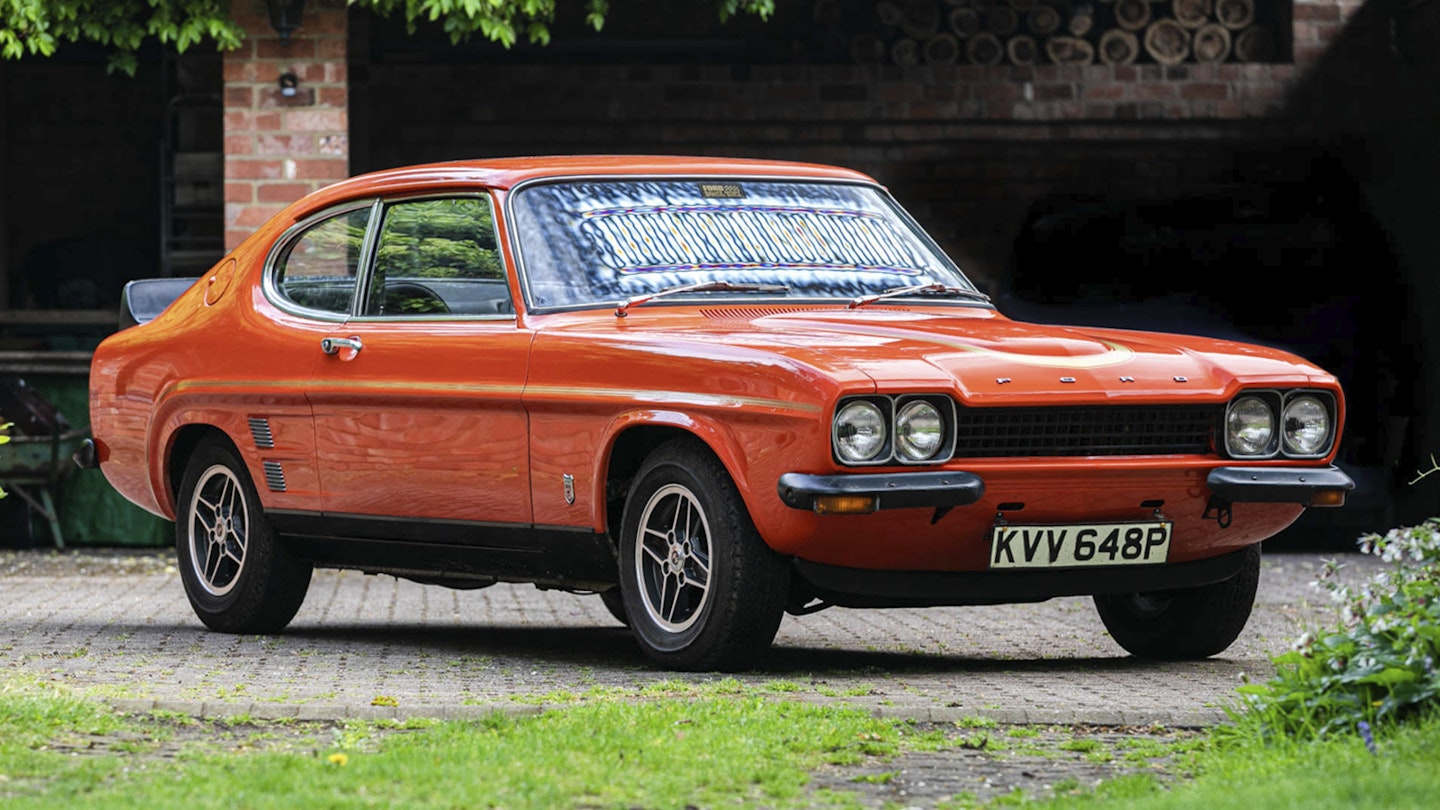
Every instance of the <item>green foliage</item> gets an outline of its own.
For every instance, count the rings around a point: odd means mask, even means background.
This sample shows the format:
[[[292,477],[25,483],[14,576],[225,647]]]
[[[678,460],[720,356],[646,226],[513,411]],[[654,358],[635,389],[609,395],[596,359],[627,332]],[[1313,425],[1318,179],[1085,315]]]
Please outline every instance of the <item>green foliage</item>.
[[[1269,682],[1240,687],[1249,711],[1237,718],[1238,731],[1305,739],[1355,731],[1360,723],[1390,723],[1440,705],[1440,533],[1440,519],[1432,519],[1420,525],[1367,536],[1360,541],[1362,551],[1379,557],[1390,566],[1357,588],[1341,583],[1336,576],[1340,567],[1331,561],[1321,573],[1320,583],[1340,608],[1338,626],[1301,636],[1290,651],[1276,658],[1277,674]]]
[[[243,32],[230,16],[230,3],[225,0],[0,0],[0,58],[18,59],[27,54],[51,56],[62,41],[85,41],[108,47],[113,53],[110,68],[133,75],[136,65],[136,51],[145,40],[152,38],[181,52],[204,40],[210,40],[221,50],[235,49],[243,38]]]
[[[182,52],[208,39],[219,51],[237,48],[245,34],[233,18],[230,0],[0,0],[0,58],[19,59],[27,54],[51,56],[61,42],[94,42],[112,50],[110,69],[133,75],[137,66],[136,51],[149,38]],[[465,41],[477,34],[510,48],[522,34],[531,42],[544,45],[550,41],[550,24],[555,20],[556,0],[348,0],[349,5],[372,9],[380,17],[402,16],[410,33],[421,20],[440,24],[454,43]],[[722,20],[744,12],[767,19],[774,10],[774,0],[718,0],[717,10]],[[585,22],[599,32],[609,12],[609,0],[585,0]]]

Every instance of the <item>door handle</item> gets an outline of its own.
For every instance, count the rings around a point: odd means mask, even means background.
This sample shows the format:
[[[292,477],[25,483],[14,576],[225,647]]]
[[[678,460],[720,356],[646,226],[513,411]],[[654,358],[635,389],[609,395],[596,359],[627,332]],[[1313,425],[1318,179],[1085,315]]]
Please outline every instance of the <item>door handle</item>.
[[[358,336],[347,338],[341,338],[327,337],[322,339],[321,344],[322,351],[327,355],[337,355],[341,349],[349,349],[356,353],[360,352],[363,347],[361,340]]]

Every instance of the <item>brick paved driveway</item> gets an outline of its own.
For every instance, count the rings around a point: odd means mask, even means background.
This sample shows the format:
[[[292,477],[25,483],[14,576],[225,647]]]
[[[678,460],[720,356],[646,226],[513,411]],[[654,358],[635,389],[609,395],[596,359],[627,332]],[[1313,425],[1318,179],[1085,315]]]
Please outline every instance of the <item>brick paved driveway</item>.
[[[636,689],[661,680],[716,680],[718,675],[681,675],[652,670],[597,598],[504,585],[476,591],[455,591],[353,572],[317,571],[305,605],[286,634],[268,637],[222,635],[206,631],[193,616],[169,560],[154,553],[49,555],[39,552],[6,552],[0,560],[0,679],[27,677],[62,683],[130,709],[164,708],[204,715],[300,716],[308,718],[472,715],[497,706],[517,707],[596,687]],[[982,714],[1004,722],[1199,725],[1221,720],[1242,672],[1259,679],[1271,672],[1267,657],[1286,648],[1302,622],[1330,618],[1323,595],[1308,586],[1322,562],[1317,554],[1266,557],[1256,612],[1242,637],[1223,657],[1199,662],[1160,663],[1131,660],[1108,638],[1088,599],[1067,598],[1034,605],[913,610],[830,610],[804,617],[786,617],[766,667],[737,677],[751,683],[790,682],[788,697],[869,705],[882,713],[935,721]],[[395,707],[371,705],[381,696],[394,699]],[[1355,558],[1356,570],[1369,568],[1368,558]]]

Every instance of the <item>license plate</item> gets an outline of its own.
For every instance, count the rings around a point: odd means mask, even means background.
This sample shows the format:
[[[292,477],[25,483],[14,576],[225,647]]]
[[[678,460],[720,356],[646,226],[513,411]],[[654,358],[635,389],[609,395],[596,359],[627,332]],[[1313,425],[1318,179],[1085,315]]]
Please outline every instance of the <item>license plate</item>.
[[[1158,564],[1166,562],[1170,543],[1172,523],[1168,521],[1137,523],[1059,525],[997,525],[992,529],[990,568],[1061,568]]]

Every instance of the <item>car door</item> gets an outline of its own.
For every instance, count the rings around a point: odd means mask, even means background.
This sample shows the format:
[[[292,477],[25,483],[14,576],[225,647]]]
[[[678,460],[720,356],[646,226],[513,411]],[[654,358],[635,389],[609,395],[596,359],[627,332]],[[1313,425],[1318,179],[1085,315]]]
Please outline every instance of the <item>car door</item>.
[[[350,317],[358,287],[366,237],[375,206],[373,200],[357,200],[308,216],[281,238],[267,264],[261,318],[242,321],[237,332],[229,336],[228,352],[233,368],[247,369],[246,394],[238,394],[232,383],[218,399],[226,407],[242,411],[249,434],[235,437],[245,455],[258,454],[260,468],[253,471],[257,487],[263,487],[267,509],[283,522],[286,513],[311,514],[321,511],[321,493],[314,444],[313,414],[306,390],[321,359],[314,347],[336,327]]]
[[[395,540],[443,540],[481,546],[508,547],[525,544],[524,531],[531,519],[526,414],[520,402],[531,334],[517,326],[493,220],[493,202],[487,194],[389,201],[378,212],[368,251],[370,272],[359,293],[353,316],[313,349],[323,356],[310,389],[326,522],[340,535]]]

